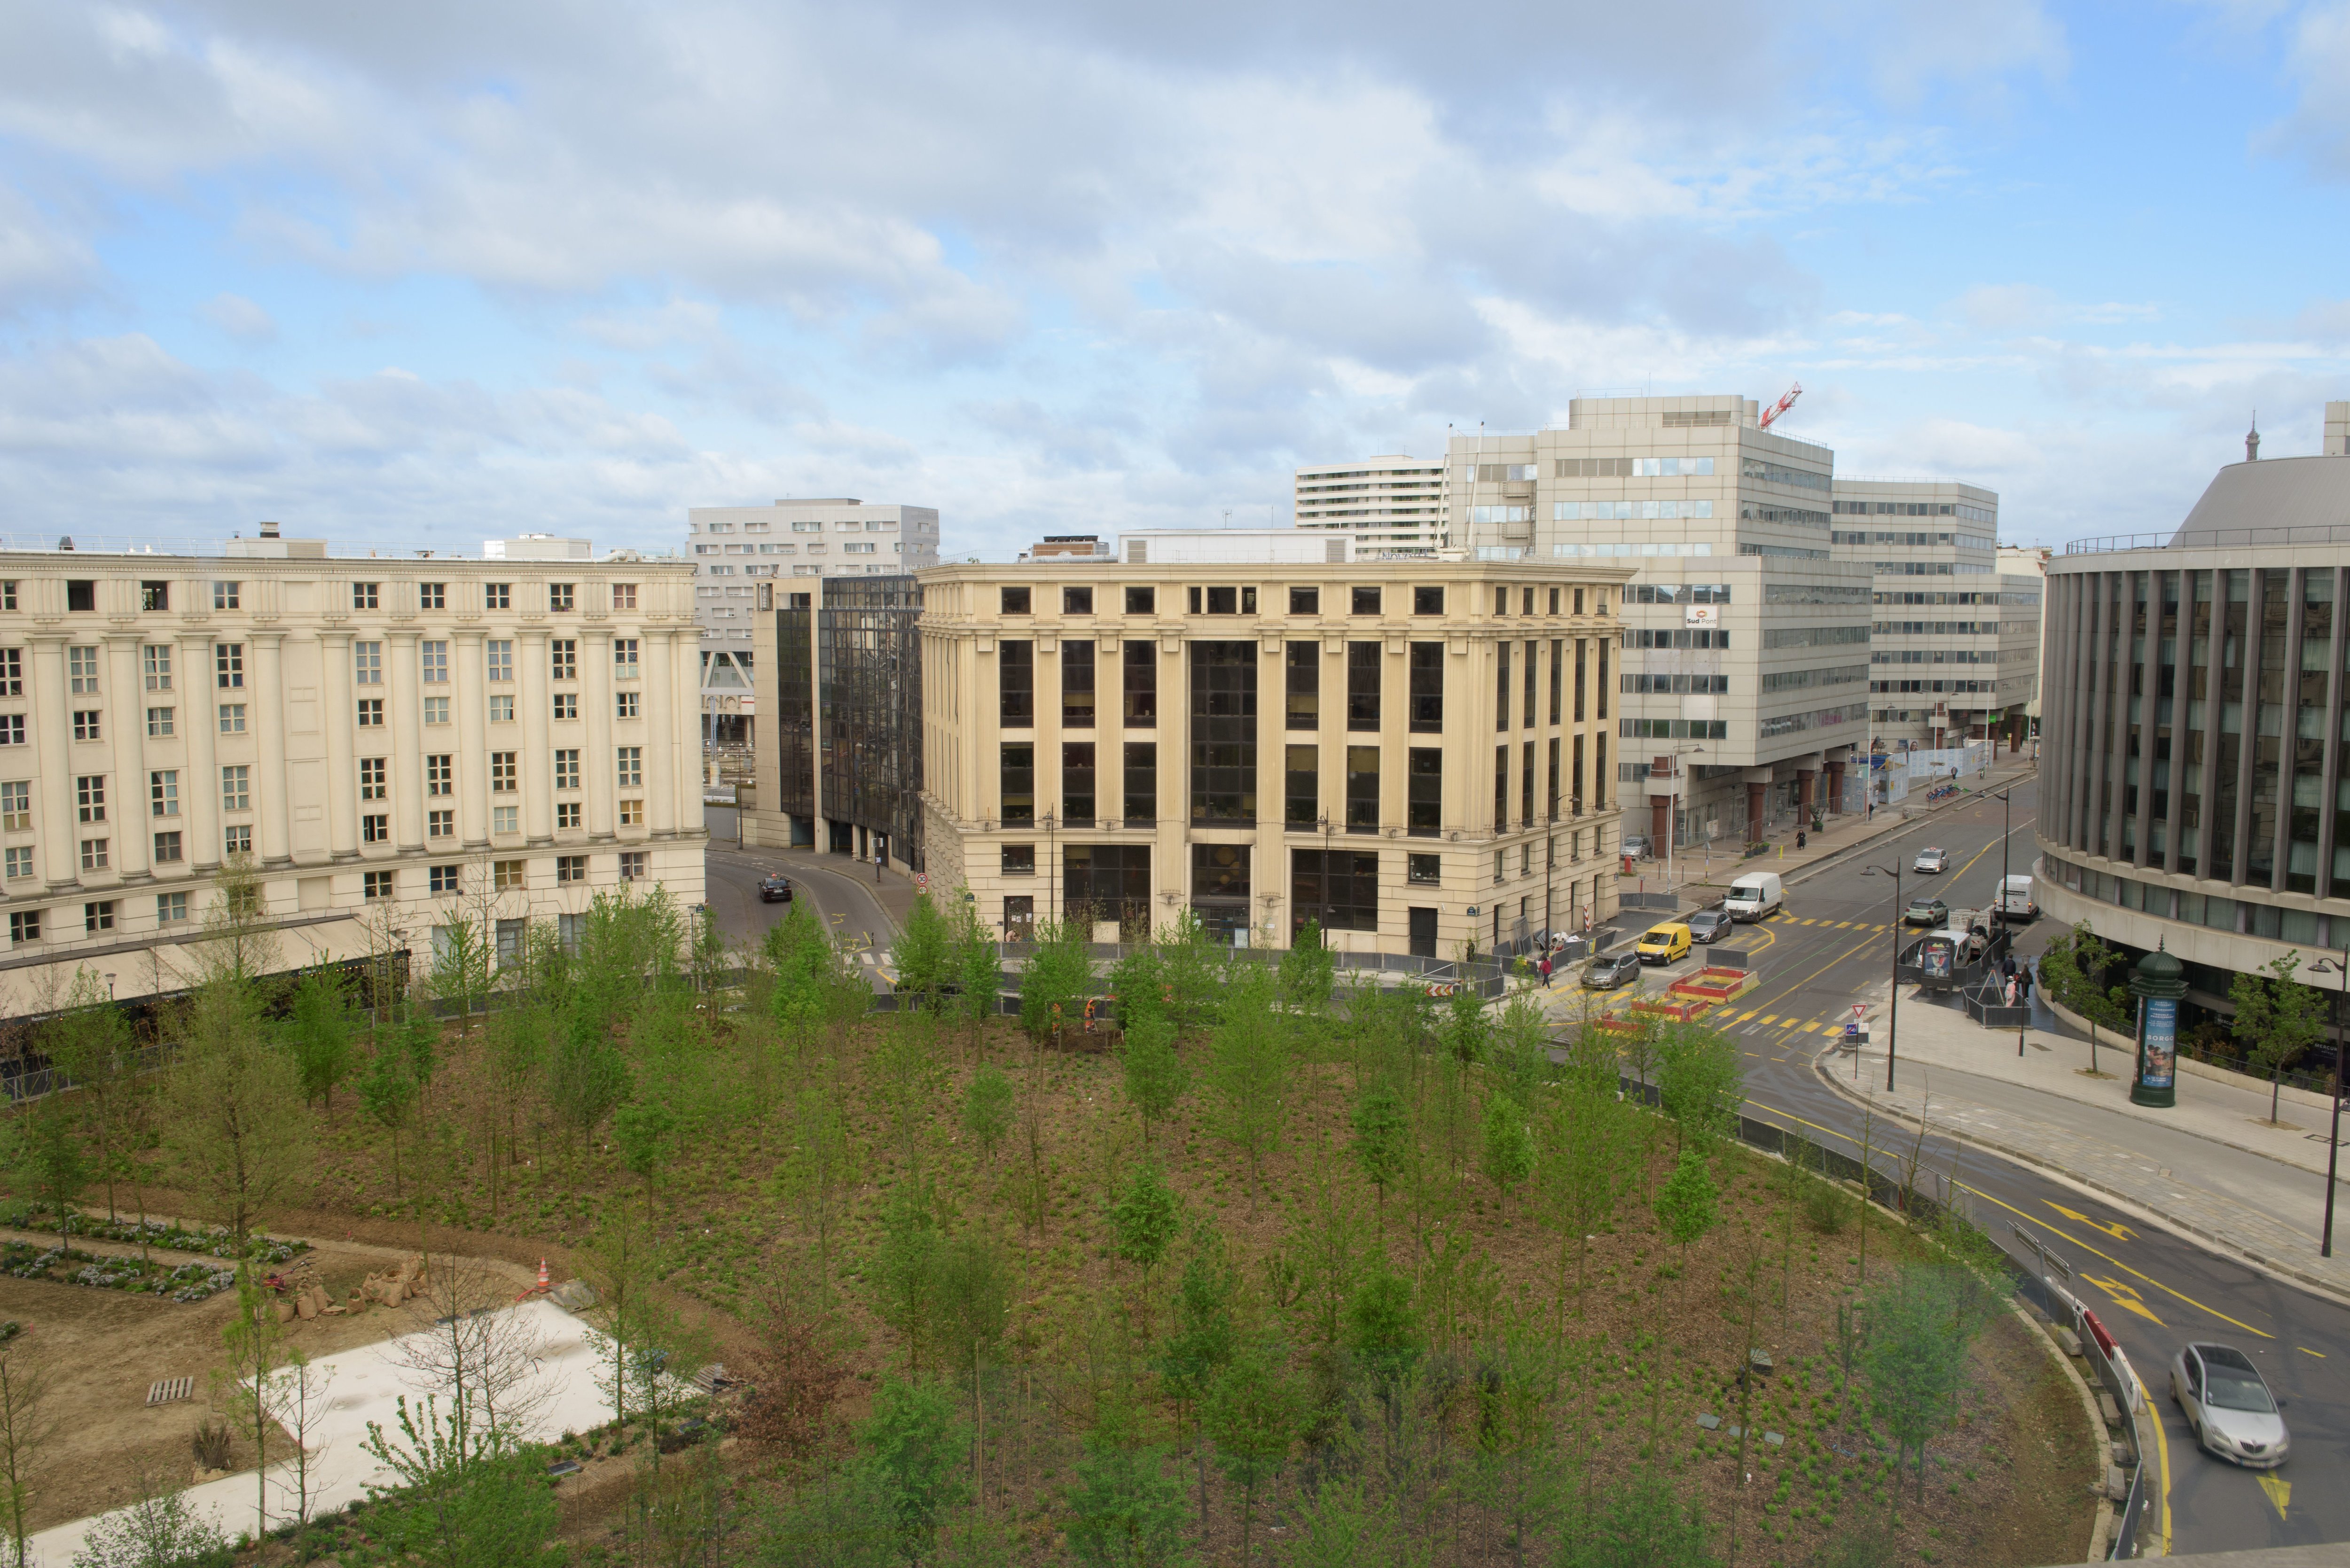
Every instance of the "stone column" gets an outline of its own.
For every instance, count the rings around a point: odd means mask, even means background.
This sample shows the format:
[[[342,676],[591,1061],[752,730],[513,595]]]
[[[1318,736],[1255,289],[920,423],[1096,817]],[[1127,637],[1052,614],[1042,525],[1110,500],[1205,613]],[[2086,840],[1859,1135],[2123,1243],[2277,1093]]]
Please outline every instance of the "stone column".
[[[1825,763],[1827,776],[1827,792],[1826,809],[1830,815],[1842,815],[1845,792],[1844,772],[1846,764],[1845,759],[1832,759]]]
[[[675,832],[698,838],[705,833],[698,740],[694,735],[678,733],[673,726],[661,742],[670,756],[676,793],[672,808]],[[699,630],[691,627],[672,634],[671,684],[668,695],[679,712],[693,713],[699,711]]]
[[[679,712],[699,713],[698,701],[680,710],[676,705],[678,649],[676,636],[664,630],[647,636],[645,651],[650,671],[643,705],[648,722],[645,749],[648,825],[653,838],[674,837],[677,828],[675,749],[671,737],[678,726]],[[824,852],[822,803],[818,801],[818,853]]]
[[[1817,770],[1810,768],[1797,769],[1800,825],[1807,829],[1813,814],[1814,795],[1814,792]]]
[[[113,867],[122,879],[146,878],[151,867],[151,832],[157,827],[178,828],[178,819],[152,819],[143,748],[144,724],[143,684],[140,666],[141,639],[134,635],[107,637],[108,679],[116,696],[110,702],[114,732],[110,739],[116,776],[116,814],[120,831],[114,835]]]
[[[213,639],[193,633],[180,641],[187,688],[182,715],[191,776],[182,779],[182,812],[187,820],[185,844],[188,869],[197,873],[215,871],[222,860],[224,838],[220,812],[220,781],[217,762],[218,700],[213,659]]]
[[[421,852],[425,845],[423,784],[421,773],[420,633],[396,630],[387,638],[389,714],[391,760],[390,773],[394,844],[402,854]]]
[[[521,780],[524,831],[531,846],[543,846],[552,842],[553,824],[552,762],[550,729],[551,691],[547,631],[529,628],[516,639],[516,701],[522,735]]]
[[[1648,798],[1652,815],[1651,828],[1653,847],[1660,851],[1672,842],[1674,795],[1651,794]]]
[[[282,866],[290,863],[290,802],[287,797],[286,688],[283,659],[283,632],[257,631],[251,634],[256,670],[251,708],[256,732],[257,771],[256,788],[256,857],[263,866]],[[342,723],[347,726],[352,722],[347,700]],[[344,667],[347,680],[348,651],[346,640]],[[346,791],[344,811],[350,809]],[[337,733],[330,724],[328,734]]]
[[[467,629],[457,632],[452,639],[452,725],[455,736],[456,800],[460,842],[468,851],[485,848],[489,840],[486,755],[489,744],[487,736],[484,631]]]
[[[328,845],[330,861],[348,861],[357,857],[357,775],[355,753],[359,732],[357,726],[357,690],[353,677],[353,636],[339,629],[319,633],[321,720],[326,753]],[[380,740],[390,732],[369,732],[367,738]]]
[[[78,877],[78,864],[72,783],[70,703],[67,692],[63,636],[41,636],[28,639],[33,684],[33,742],[41,765],[37,774],[43,843],[39,858],[41,873],[52,892],[71,888]]]
[[[1768,786],[1765,783],[1749,779],[1746,784],[1748,801],[1748,816],[1747,837],[1749,843],[1759,842],[1765,828],[1765,794]]]
[[[614,696],[613,633],[599,628],[581,637],[581,657],[585,664],[580,683],[584,726],[583,776],[586,830],[598,842],[611,840],[615,826],[615,778],[611,764]]]

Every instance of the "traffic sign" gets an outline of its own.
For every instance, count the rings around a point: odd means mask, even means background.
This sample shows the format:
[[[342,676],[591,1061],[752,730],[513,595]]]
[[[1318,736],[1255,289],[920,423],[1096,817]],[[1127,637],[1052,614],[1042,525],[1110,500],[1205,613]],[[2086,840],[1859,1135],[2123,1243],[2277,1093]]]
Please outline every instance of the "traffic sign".
[[[916,885],[918,889],[927,888],[927,872],[918,872],[915,877]]]

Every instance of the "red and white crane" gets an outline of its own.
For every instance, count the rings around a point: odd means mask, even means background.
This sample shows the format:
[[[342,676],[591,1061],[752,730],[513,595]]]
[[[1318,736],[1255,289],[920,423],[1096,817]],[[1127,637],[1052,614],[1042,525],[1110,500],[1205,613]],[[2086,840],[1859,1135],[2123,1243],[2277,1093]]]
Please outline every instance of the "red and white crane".
[[[1767,430],[1776,419],[1786,412],[1802,394],[1804,389],[1798,382],[1779,399],[1776,403],[1761,416],[1757,428]]]

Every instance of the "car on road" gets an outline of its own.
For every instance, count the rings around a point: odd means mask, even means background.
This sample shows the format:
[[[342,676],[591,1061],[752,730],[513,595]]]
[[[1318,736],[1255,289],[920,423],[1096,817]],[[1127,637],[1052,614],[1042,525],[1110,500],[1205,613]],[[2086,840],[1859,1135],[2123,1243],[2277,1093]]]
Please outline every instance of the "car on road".
[[[1903,917],[1905,924],[1939,928],[1948,924],[1950,913],[1950,906],[1944,900],[1927,895],[1918,895],[1911,900]]]
[[[2238,1349],[2219,1344],[2193,1343],[2183,1346],[2171,1362],[2170,1392],[2205,1451],[2248,1468],[2267,1469],[2282,1464],[2288,1455],[2289,1438],[2281,1413],[2283,1403],[2275,1398],[2251,1360]]]
[[[1638,957],[1628,950],[1598,956],[1585,966],[1582,981],[1586,988],[1596,990],[1612,989],[1630,981],[1637,981],[1642,965]]]
[[[1641,936],[1635,946],[1640,961],[1658,964],[1667,963],[1687,956],[1691,948],[1691,932],[1689,925],[1679,922],[1668,922],[1652,929]]]
[[[1643,859],[1651,857],[1654,852],[1651,841],[1646,836],[1627,835],[1621,839],[1620,851],[1625,857],[1635,859]]]
[[[1730,916],[1719,908],[1697,910],[1686,920],[1692,942],[1710,944],[1718,940],[1732,929],[1733,923]]]
[[[778,874],[770,874],[762,879],[759,885],[759,893],[762,903],[772,902],[792,903],[794,898],[793,889],[788,879]]]
[[[1927,847],[1920,850],[1914,862],[1912,869],[1914,874],[1940,874],[1948,869],[1950,857],[1947,850],[1938,847]]]

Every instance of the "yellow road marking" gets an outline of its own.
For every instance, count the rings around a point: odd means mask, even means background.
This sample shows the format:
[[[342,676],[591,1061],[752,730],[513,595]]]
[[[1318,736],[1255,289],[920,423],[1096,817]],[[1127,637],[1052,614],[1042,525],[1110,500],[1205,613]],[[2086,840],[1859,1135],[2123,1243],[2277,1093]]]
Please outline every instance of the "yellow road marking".
[[[2100,1222],[2077,1210],[2044,1199],[2046,1205],[2066,1218],[2089,1226],[2121,1241],[2135,1241],[2137,1233],[2131,1227],[2123,1224]]]
[[[1742,1023],[1752,1018],[1756,1015],[1754,1011],[1751,1010],[1731,1022],[1734,1023]]]
[[[2256,1477],[2262,1490],[2277,1511],[2282,1521],[2285,1519],[2292,1489],[2292,1483],[2272,1471],[2263,1471]]]
[[[1775,1025],[1776,1020],[1774,1015],[1764,1015],[1761,1021],[1765,1026]]]
[[[2114,1280],[2084,1273],[2080,1277],[2089,1282],[2096,1285],[2107,1294],[2118,1307],[2134,1313],[2160,1326],[2165,1326],[2158,1316],[2144,1305],[2139,1293],[2133,1287]]]
[[[2160,1509],[2159,1513],[2160,1555],[2168,1556],[2171,1543],[2170,1478],[2166,1425],[2158,1411],[2148,1411],[2157,1438],[2159,1475]]]
[[[2310,1355],[2318,1358],[2326,1358],[2325,1353],[2319,1352],[2305,1346],[2296,1346],[2302,1353]]]
[[[1816,1031],[1822,1026],[1818,1020],[1804,1023],[1802,1027],[1802,1033],[1812,1033]]]

